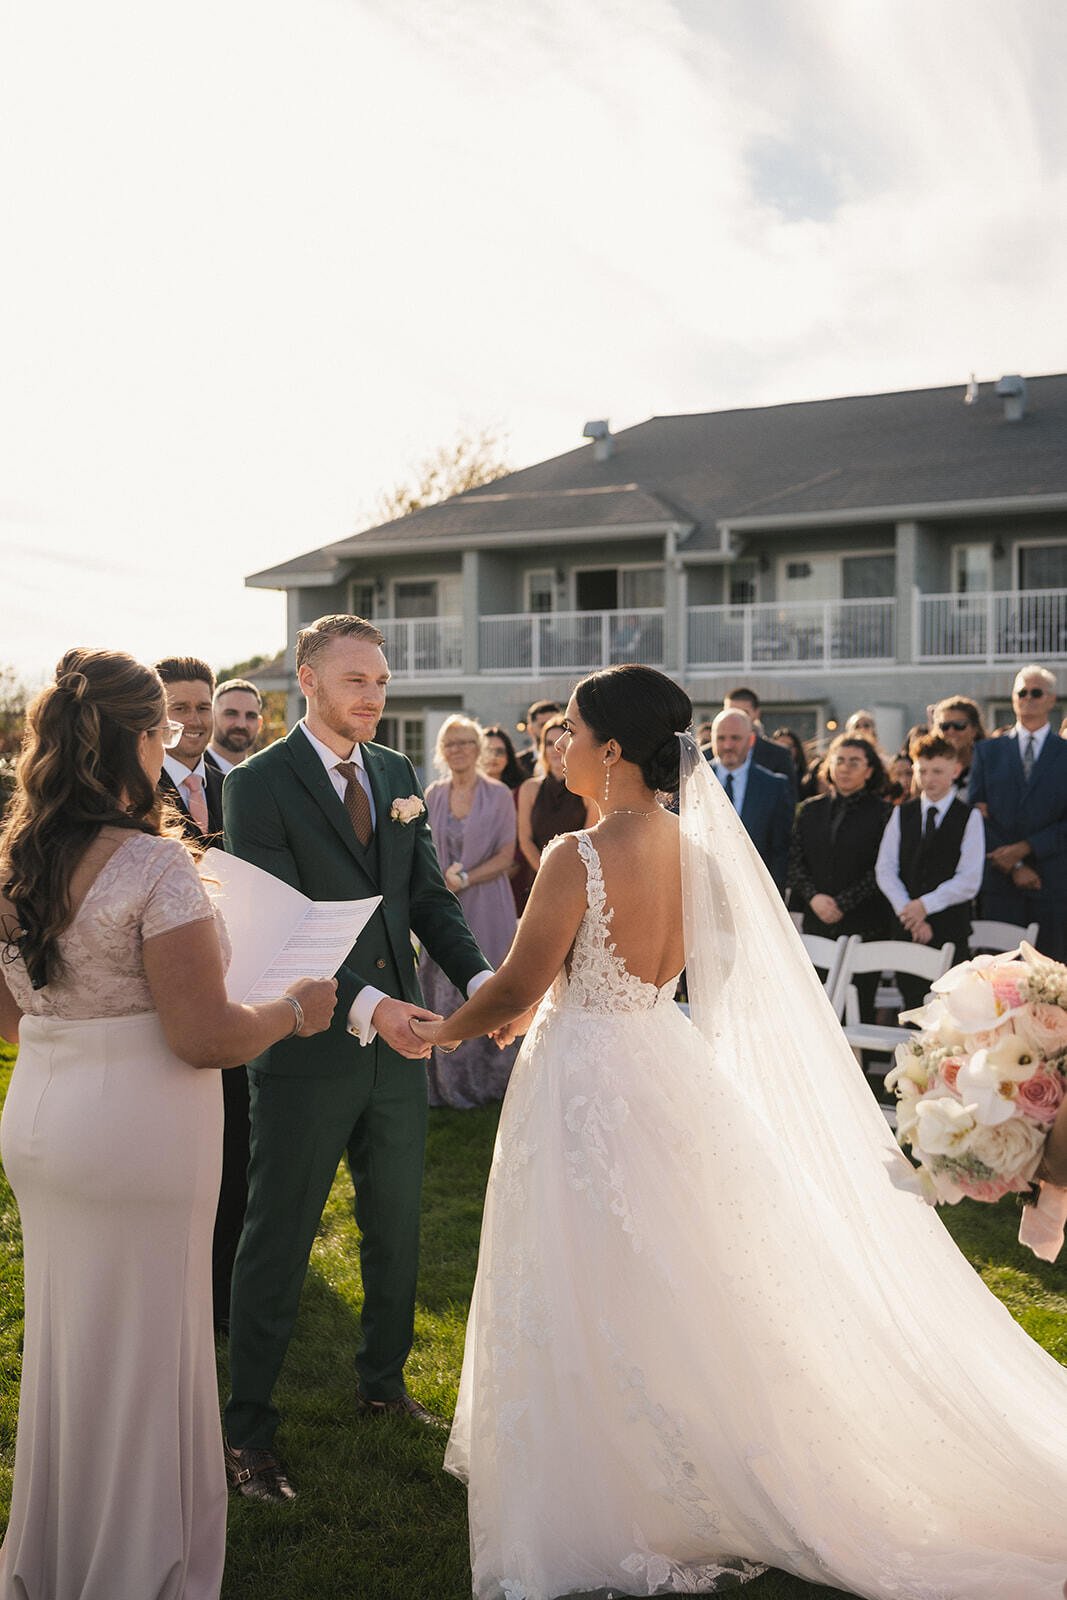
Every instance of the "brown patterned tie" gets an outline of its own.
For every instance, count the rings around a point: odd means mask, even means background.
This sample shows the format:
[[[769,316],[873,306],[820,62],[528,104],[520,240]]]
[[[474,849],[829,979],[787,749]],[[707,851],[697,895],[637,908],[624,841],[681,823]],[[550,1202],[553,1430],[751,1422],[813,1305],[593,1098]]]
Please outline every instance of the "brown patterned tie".
[[[373,831],[372,819],[369,798],[360,781],[356,764],[350,761],[337,763],[335,768],[346,780],[344,803],[352,823],[355,834],[361,846],[365,848],[369,845]]]

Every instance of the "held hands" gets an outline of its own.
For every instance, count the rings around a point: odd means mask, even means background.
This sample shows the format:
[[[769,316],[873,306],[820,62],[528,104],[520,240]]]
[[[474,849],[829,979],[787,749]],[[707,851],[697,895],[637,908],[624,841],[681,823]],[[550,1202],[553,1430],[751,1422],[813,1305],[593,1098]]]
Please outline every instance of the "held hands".
[[[537,1007],[532,1005],[527,1011],[511,1021],[491,1031],[489,1036],[497,1045],[499,1050],[503,1050],[518,1037],[524,1035],[529,1029],[536,1015]]]
[[[416,1025],[439,1024],[441,1020],[439,1014],[397,999],[385,997],[378,1002],[372,1015],[372,1023],[385,1043],[405,1058],[415,1060],[429,1058],[431,1045],[415,1032]]]
[[[445,1026],[445,1021],[435,1014],[427,1013],[433,1020],[412,1020],[410,1024],[411,1031],[416,1035],[418,1039],[425,1042],[425,1053],[429,1055],[430,1049],[435,1047],[449,1053],[456,1048],[460,1041],[442,1042],[443,1031]]]
[[[298,1002],[303,1013],[304,1023],[294,1037],[308,1038],[324,1031],[329,1027],[335,1009],[337,993],[337,983],[334,977],[315,979],[298,979],[284,992]]]

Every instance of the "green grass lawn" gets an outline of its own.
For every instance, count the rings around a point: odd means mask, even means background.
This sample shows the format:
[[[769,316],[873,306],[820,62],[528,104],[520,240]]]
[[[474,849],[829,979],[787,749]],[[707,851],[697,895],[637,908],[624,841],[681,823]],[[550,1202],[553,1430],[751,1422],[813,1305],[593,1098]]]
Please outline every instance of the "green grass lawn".
[[[277,1396],[286,1421],[280,1441],[301,1496],[287,1511],[231,1500],[229,1555],[223,1600],[455,1600],[469,1600],[465,1491],[440,1468],[444,1436],[397,1422],[356,1424],[352,1407],[352,1358],[360,1293],[350,1182],[342,1171],[334,1187],[315,1246],[296,1333]],[[466,1311],[475,1268],[483,1189],[495,1131],[496,1113],[431,1112],[416,1345],[407,1371],[416,1396],[439,1411],[449,1413],[455,1401]],[[1059,1359],[1067,1364],[1067,1271],[1038,1262],[1014,1243],[1019,1214],[1008,1201],[997,1207],[966,1205],[941,1213],[959,1244],[1018,1320]],[[21,1256],[17,1214],[8,1186],[0,1182],[0,1496],[6,1516],[13,1460],[21,1331]],[[745,1600],[792,1600],[841,1594],[771,1572],[744,1588]],[[0,1049],[0,1087],[5,1088],[11,1065]],[[220,1355],[220,1389],[225,1392],[225,1352]]]

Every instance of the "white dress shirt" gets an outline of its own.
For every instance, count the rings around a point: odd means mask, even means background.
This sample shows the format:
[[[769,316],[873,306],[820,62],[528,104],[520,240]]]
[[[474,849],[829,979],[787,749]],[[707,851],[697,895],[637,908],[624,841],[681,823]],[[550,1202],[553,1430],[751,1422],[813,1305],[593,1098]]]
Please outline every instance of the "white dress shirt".
[[[185,780],[192,775],[198,775],[201,780],[202,790],[206,792],[206,765],[202,755],[194,767],[190,768],[178,760],[168,752],[164,752],[163,767],[182,795],[183,803],[187,803],[189,791],[183,787]]]
[[[220,752],[213,744],[209,744],[208,751],[213,761],[224,776],[234,769],[234,767],[240,764],[231,760]]]
[[[325,767],[335,790],[343,802],[348,779],[336,769],[341,762],[350,762],[356,767],[356,775],[368,798],[373,826],[377,826],[375,801],[359,744],[354,744],[349,755],[340,756],[311,733],[304,719],[299,724],[301,730]],[[377,1030],[372,1021],[373,1014],[380,1001],[390,997],[374,986],[367,984],[358,992],[348,1012],[347,1029],[363,1047],[370,1045],[377,1036]],[[477,989],[494,974],[490,968],[472,977],[467,987],[467,997],[472,998]]]
[[[1034,741],[1033,752],[1035,763],[1041,755],[1045,741],[1051,730],[1051,724],[1047,721],[1042,727],[1032,731]],[[1021,760],[1027,748],[1027,743],[1031,735],[1031,730],[1024,729],[1017,721],[1013,731],[1018,743],[1019,754]]]
[[[740,816],[747,790],[747,785],[753,757],[751,749],[744,762],[737,769],[728,769],[717,758],[711,763],[724,788],[727,774],[733,775],[733,789],[732,802],[736,811]]]
[[[973,901],[982,882],[985,860],[984,822],[981,813],[975,809],[970,812],[962,839],[959,860],[954,875],[921,896],[926,915],[931,916],[949,907]],[[911,898],[899,875],[900,853],[900,807],[894,807],[882,838],[875,869],[877,885],[898,915]],[[932,809],[936,812],[938,829],[958,793],[954,785],[940,801],[933,803],[924,795],[920,797],[921,811],[920,829],[925,832],[928,813]]]

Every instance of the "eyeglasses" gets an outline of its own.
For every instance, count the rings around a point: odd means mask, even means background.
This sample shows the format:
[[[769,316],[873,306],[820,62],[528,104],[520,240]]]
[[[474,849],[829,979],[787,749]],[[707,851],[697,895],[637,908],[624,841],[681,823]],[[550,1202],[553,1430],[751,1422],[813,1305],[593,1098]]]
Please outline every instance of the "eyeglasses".
[[[1024,688],[1015,689],[1014,693],[1017,697],[1022,699],[1031,698],[1039,699],[1044,697],[1050,692],[1042,688]]]
[[[965,721],[960,721],[952,720],[939,722],[938,727],[940,731],[965,731],[972,725]]]
[[[834,757],[832,765],[836,768],[856,769],[869,767],[869,763],[864,757],[860,756],[852,758],[838,755]]]
[[[445,753],[452,752],[468,748],[477,748],[479,741],[471,739],[466,740],[450,741],[441,746]]]
[[[183,724],[168,720],[149,731],[161,734],[163,749],[170,750],[177,746],[184,734],[185,729]]]

